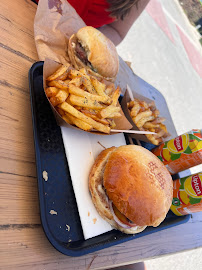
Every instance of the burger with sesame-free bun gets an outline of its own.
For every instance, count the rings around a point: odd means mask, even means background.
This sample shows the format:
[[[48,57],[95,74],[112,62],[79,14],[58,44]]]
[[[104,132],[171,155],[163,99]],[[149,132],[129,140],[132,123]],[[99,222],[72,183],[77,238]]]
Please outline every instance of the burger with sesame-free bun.
[[[103,34],[98,30],[90,26],[87,26],[82,28],[76,33],[71,36],[69,40],[68,47],[68,54],[72,65],[77,69],[86,68],[90,74],[99,78],[114,82],[119,69],[119,58],[117,53],[116,48],[112,41],[110,40]]]
[[[148,150],[140,146],[132,145],[124,145],[126,146],[113,147],[103,150],[96,159],[94,164],[91,169],[89,177],[89,188],[92,198],[92,200],[100,216],[112,225],[116,229],[128,234],[133,234],[141,232],[148,226],[157,227],[164,220],[172,202],[173,192],[173,182],[170,174],[164,164],[152,153]]]

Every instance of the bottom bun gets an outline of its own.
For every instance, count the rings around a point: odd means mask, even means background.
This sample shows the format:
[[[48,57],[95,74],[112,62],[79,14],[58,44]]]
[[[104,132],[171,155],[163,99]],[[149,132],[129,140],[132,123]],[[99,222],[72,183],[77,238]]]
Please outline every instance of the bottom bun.
[[[89,177],[89,188],[92,198],[92,200],[100,216],[109,223],[112,227],[121,231],[128,234],[133,234],[138,233],[144,230],[147,226],[139,226],[128,228],[124,228],[119,225],[114,219],[113,214],[110,208],[110,203],[105,191],[103,184],[103,176],[105,167],[109,157],[111,154],[116,148],[117,147],[111,147],[101,152],[96,159],[96,160],[91,170]]]

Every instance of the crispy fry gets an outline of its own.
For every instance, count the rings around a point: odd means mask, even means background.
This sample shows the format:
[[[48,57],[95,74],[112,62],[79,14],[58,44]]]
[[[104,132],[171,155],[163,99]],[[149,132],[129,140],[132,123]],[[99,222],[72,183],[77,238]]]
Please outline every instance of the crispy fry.
[[[112,84],[108,85],[105,90],[105,94],[109,96],[113,95],[112,94],[115,90],[115,86],[112,82]]]
[[[89,77],[88,74],[85,68],[82,68],[78,71],[81,73],[86,76],[88,76],[87,79]],[[90,79],[91,78],[89,78],[89,79]]]
[[[117,105],[119,97],[121,92],[120,87],[117,87],[117,88],[113,94],[112,97],[112,105],[115,106]]]
[[[51,97],[56,95],[58,93],[59,89],[55,87],[50,87],[46,88],[45,92],[47,96],[47,97]]]
[[[147,129],[158,128],[159,128],[160,125],[159,124],[155,124],[152,122],[146,122],[143,126],[143,128]]]
[[[159,138],[164,136],[165,134],[165,130],[161,129],[156,133],[156,138]]]
[[[67,72],[65,72],[60,76],[55,79],[57,80],[62,80],[63,81],[67,79],[68,75],[68,70],[65,71]]]
[[[85,114],[85,115],[90,117],[96,121],[101,123],[105,125],[109,125],[109,122],[105,119],[101,119],[94,114],[88,111],[82,110],[80,111]]]
[[[114,129],[116,126],[114,119],[107,119],[107,120],[109,123],[111,128]]]
[[[162,129],[167,133],[168,132],[166,126],[164,124],[160,123],[159,125],[161,129]]]
[[[145,109],[146,109],[146,110],[150,107],[148,105],[145,101],[141,101],[140,104],[143,110]],[[143,108],[144,108],[144,109],[143,109]]]
[[[104,118],[113,118],[114,113],[117,117],[117,113],[121,112],[120,111],[120,107],[116,107],[112,105],[110,105],[104,109],[100,112],[101,117]]]
[[[108,133],[110,133],[110,129],[109,127],[95,121],[91,118],[82,113],[77,110],[72,106],[69,104],[65,102],[59,105],[60,108],[74,116],[82,120],[91,125],[92,125],[92,127],[101,132]]]
[[[83,84],[88,92],[92,94],[96,94],[96,92],[93,85],[92,86],[91,80],[90,80],[85,77],[83,77],[82,80]]]
[[[153,101],[151,101],[148,105],[151,110],[154,111],[156,109],[155,102]]]
[[[170,136],[170,135],[167,130],[166,126],[164,124],[160,123],[159,126],[159,128],[157,130],[157,136],[160,137],[166,138],[166,137]]]
[[[105,93],[105,88],[106,88],[105,84],[102,83],[97,80],[96,78],[92,77],[91,78],[91,82],[94,88],[98,94],[99,95],[101,96],[108,97]]]
[[[162,141],[162,139],[160,138],[155,138],[155,136],[151,134],[147,134],[146,137],[155,145],[159,145]]]
[[[69,95],[65,102],[66,102],[71,105],[73,105],[70,100],[70,95]],[[78,107],[79,107],[79,106],[78,105]]]
[[[85,114],[91,114],[96,116],[97,115],[99,111],[97,111],[93,109],[88,108],[84,108],[80,107],[81,108],[80,111]],[[75,108],[78,106],[74,106]]]
[[[82,78],[80,77],[76,77],[70,81],[69,84],[69,85],[72,84],[78,87],[82,84]]]
[[[153,111],[153,114],[156,119],[160,113],[159,110],[158,111],[157,109]]]
[[[86,97],[81,97],[71,94],[70,97],[70,102],[74,105],[75,105],[88,108],[100,110],[104,108],[104,105],[99,104],[96,100],[92,100]]]
[[[117,118],[121,116],[120,111],[120,107],[118,107],[116,106],[118,101],[118,99],[120,95],[120,89],[118,86],[117,88],[113,94],[112,97],[112,104],[107,107],[100,112],[101,117],[104,118]]]
[[[63,81],[64,83],[69,84],[71,80],[67,79]]]
[[[154,132],[156,131],[155,128],[150,128],[149,131]]]
[[[67,91],[63,90],[59,90],[59,91],[56,95],[56,96],[58,99],[60,103],[64,102],[67,98],[69,94],[68,93]]]
[[[83,78],[84,77],[89,80],[90,80],[90,77],[87,75],[85,75],[79,71],[75,70],[76,69],[71,69],[69,72],[69,76],[68,74],[69,78],[73,79],[77,77],[82,77]]]
[[[53,80],[49,82],[48,81],[48,86],[56,87],[62,89],[68,89],[69,85],[63,81],[61,80]]]
[[[64,113],[64,115],[62,115],[63,120],[66,120],[64,121],[71,125],[73,124],[73,123],[68,116]]]
[[[121,113],[117,112],[113,112],[115,113],[111,113],[108,117],[113,118],[117,118],[121,117]]]
[[[133,100],[127,103],[128,110],[129,109],[133,108],[134,104],[135,106],[135,101]],[[136,103],[138,104],[140,103]],[[140,106],[141,105],[139,105],[139,106]]]
[[[50,101],[54,107],[63,102],[67,99],[68,95],[68,92],[64,90],[59,90],[56,96],[51,97],[50,100]]]
[[[139,112],[141,108],[141,107],[139,103],[134,103],[134,106],[132,108],[130,113],[132,117],[138,116],[137,115]]]
[[[163,117],[158,117],[151,122],[154,124],[159,124],[165,121],[165,118]]]
[[[73,79],[78,77],[82,77],[84,75],[78,71],[74,69],[72,69],[70,70],[68,75],[70,79]]]
[[[134,119],[135,119],[135,123],[136,123],[141,119],[152,115],[152,112],[150,110],[146,110],[148,111],[141,112],[138,114],[137,115]]]
[[[107,104],[110,104],[112,102],[111,99],[112,98],[100,96],[91,94],[83,90],[82,89],[70,84],[69,88],[69,92],[72,94],[74,94],[78,96],[88,98],[95,101],[100,102]]]
[[[166,119],[162,117],[159,117],[160,111],[156,108],[154,100],[149,103],[148,103],[144,101],[140,101],[139,99],[134,99],[134,100],[127,103],[128,108],[130,112],[130,116],[131,116],[133,121],[140,130],[145,130],[157,133],[155,134],[148,134],[146,135],[149,140],[155,145],[159,145],[163,140],[162,138],[165,138],[169,136],[169,134],[165,125],[161,123]]]
[[[50,99],[50,101],[54,108],[55,107],[59,104],[59,103],[58,99],[54,96],[53,95]]]
[[[137,123],[136,121],[136,126],[139,128],[143,126],[145,123],[154,119],[154,116],[152,115],[150,116],[141,118]]]
[[[60,76],[61,76],[69,69],[70,65],[71,64],[65,64],[67,65],[63,65],[58,69],[51,75],[47,78],[47,81],[51,81],[55,80]]]
[[[66,113],[66,116],[72,123],[73,124],[82,129],[82,130],[89,131],[93,129],[92,125],[89,124],[80,119],[79,119],[72,115],[68,113]]]
[[[60,109],[61,108],[56,107],[57,112],[62,116],[66,114],[65,113],[64,110]]]
[[[76,106],[76,105],[73,107],[80,111],[84,110],[82,109],[84,108],[80,106]],[[71,105],[74,105],[70,103],[72,102],[70,102],[68,103]],[[67,100],[66,101],[67,103]]]

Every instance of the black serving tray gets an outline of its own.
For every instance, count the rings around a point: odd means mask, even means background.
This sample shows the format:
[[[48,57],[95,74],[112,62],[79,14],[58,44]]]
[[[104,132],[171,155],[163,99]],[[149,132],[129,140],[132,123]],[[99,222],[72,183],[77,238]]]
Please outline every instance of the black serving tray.
[[[84,239],[75,197],[73,189],[67,161],[64,147],[60,128],[57,124],[49,104],[43,90],[43,62],[37,62],[29,69],[29,82],[31,101],[32,114],[35,149],[39,196],[40,206],[41,220],[44,231],[51,244],[59,251],[68,256],[79,256],[134,239],[175,226],[186,222],[190,219],[190,215],[179,217],[176,216],[170,211],[162,224],[156,228],[150,227],[146,228],[143,232],[135,235],[127,235],[115,230],[100,235],[87,240]],[[48,182],[43,177],[43,171],[48,172]],[[150,150],[154,145],[148,144],[142,145]],[[55,211],[54,214],[50,214],[51,209]]]

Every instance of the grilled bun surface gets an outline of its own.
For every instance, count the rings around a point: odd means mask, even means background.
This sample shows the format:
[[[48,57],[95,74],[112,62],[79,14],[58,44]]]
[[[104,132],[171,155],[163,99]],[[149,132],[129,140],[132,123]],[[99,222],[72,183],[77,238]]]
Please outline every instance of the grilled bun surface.
[[[72,35],[69,40],[68,49],[68,53],[71,61],[75,68],[79,69],[83,67],[87,68],[90,73],[95,76],[107,79],[108,80],[114,81],[118,72],[119,66],[119,60],[116,48],[112,41],[110,40],[103,34],[98,30],[90,26],[87,26],[80,29],[76,34]]]
[[[111,154],[116,148],[117,147],[111,147],[101,152],[96,159],[89,176],[89,188],[92,198],[92,200],[97,210],[101,217],[107,221],[109,223],[115,228],[125,233],[132,234],[137,233],[143,231],[146,227],[147,226],[139,227],[140,226],[133,228],[123,228],[116,223],[114,219],[110,208],[109,201],[107,195],[103,186],[103,176],[105,167],[109,157]]]
[[[148,226],[157,226],[164,220],[172,202],[173,190],[173,181],[168,171],[161,161],[152,153],[146,149],[140,146],[130,145],[125,145],[127,146],[112,147],[101,152],[97,158],[91,170],[89,177],[89,188],[92,196],[92,200],[99,214],[115,228],[120,230],[123,232],[132,234],[137,233],[143,230]],[[110,201],[117,208],[119,212],[136,225],[130,228],[124,228],[117,223],[112,213],[112,209],[110,206]]]

